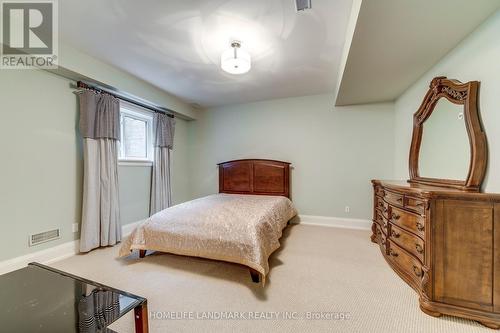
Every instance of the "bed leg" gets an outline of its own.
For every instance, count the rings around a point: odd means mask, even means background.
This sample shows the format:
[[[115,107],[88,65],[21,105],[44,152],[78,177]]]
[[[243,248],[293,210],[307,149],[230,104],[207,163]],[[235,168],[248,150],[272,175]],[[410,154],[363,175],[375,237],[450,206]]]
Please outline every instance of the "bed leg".
[[[146,250],[139,250],[139,256],[140,258],[144,258],[146,255]]]
[[[260,273],[257,271],[251,268],[249,268],[250,273],[252,281],[255,283],[259,283],[260,281]]]

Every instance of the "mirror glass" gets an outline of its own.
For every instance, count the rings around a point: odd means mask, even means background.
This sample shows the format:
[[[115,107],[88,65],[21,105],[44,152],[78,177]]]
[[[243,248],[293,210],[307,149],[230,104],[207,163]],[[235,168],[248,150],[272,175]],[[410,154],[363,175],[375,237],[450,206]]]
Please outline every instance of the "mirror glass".
[[[458,180],[466,180],[468,174],[471,155],[469,140],[465,123],[464,114],[464,106],[452,103],[442,96],[436,104],[431,116],[423,123],[423,129],[419,160],[419,177]]]

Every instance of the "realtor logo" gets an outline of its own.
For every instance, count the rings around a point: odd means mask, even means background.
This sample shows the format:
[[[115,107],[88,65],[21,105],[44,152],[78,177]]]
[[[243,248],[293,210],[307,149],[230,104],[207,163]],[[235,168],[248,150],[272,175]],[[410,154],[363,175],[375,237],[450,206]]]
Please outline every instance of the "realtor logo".
[[[41,1],[33,0],[31,1],[1,1],[1,49],[0,68],[5,69],[53,68],[57,68],[58,37],[57,34],[57,4],[56,0],[51,0]]]

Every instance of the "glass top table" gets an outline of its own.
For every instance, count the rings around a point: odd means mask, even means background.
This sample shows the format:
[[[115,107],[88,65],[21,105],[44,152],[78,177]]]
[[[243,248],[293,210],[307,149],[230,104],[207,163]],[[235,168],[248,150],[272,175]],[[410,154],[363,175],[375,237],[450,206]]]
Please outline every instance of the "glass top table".
[[[67,333],[74,332],[113,332],[108,326],[130,311],[134,310],[135,330],[139,333],[148,333],[147,299],[60,271],[56,269],[37,263],[31,263],[26,267],[0,276],[0,331],[13,333],[18,332],[48,332],[52,333],[61,332]]]

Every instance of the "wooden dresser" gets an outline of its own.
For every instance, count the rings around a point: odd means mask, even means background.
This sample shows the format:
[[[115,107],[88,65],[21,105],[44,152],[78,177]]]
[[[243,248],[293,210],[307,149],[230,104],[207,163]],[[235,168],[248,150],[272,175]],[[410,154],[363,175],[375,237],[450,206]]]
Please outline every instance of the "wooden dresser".
[[[447,314],[476,320],[491,328],[499,328],[500,322],[500,195],[469,192],[454,189],[416,184],[400,181],[387,181],[373,180],[374,196],[373,223],[371,240],[378,244],[384,257],[397,274],[420,294],[420,308],[426,313],[433,316]]]
[[[478,98],[479,81],[462,82],[436,76],[432,81],[420,107],[413,116],[413,130],[409,156],[409,181],[389,181],[373,180],[374,200],[372,233],[371,240],[379,245],[382,254],[388,263],[401,278],[417,291],[421,310],[432,316],[438,317],[444,314],[476,320],[491,328],[500,328],[500,194],[481,193],[481,188],[486,172],[488,154],[486,137],[479,117]]]

